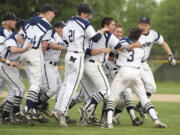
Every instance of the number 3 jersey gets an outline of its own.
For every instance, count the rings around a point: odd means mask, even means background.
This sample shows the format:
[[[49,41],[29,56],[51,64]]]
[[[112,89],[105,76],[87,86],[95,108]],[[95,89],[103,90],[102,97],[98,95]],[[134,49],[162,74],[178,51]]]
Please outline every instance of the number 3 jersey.
[[[78,17],[71,17],[67,22],[65,25],[65,27],[63,29],[63,39],[67,44],[68,42],[68,51],[72,51],[85,52],[86,48],[87,48],[89,43],[89,39],[93,37],[96,33],[94,29],[90,23],[86,20]]]
[[[157,43],[161,45],[164,41],[163,36],[162,36],[158,33],[155,31],[151,29],[150,29],[148,34],[142,34],[139,39],[138,41],[140,42],[143,47],[143,49],[145,53],[143,60],[144,61],[148,59],[151,49],[154,43]]]
[[[142,58],[144,57],[144,50],[140,48],[134,48],[134,49],[124,52],[122,52],[118,50],[118,55],[119,55],[117,59],[116,60],[116,65],[122,67],[130,67],[139,68],[141,65]],[[128,38],[124,38],[120,40],[120,43],[123,45],[128,45],[133,43],[135,41],[133,41]]]

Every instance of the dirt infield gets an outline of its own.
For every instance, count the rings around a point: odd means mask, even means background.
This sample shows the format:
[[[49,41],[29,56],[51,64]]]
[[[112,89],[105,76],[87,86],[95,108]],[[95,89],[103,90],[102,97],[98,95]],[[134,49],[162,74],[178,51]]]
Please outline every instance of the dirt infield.
[[[151,101],[167,102],[180,102],[180,94],[153,94],[150,99],[151,99]],[[2,92],[0,95],[0,97],[5,97],[9,94],[6,92]],[[133,100],[137,101],[138,100],[136,95],[134,93],[133,95]],[[25,96],[26,98],[26,95]]]
[[[180,102],[180,94],[153,94],[150,99],[151,99],[151,101],[167,102]],[[138,100],[135,94],[133,94],[133,98],[134,100]]]

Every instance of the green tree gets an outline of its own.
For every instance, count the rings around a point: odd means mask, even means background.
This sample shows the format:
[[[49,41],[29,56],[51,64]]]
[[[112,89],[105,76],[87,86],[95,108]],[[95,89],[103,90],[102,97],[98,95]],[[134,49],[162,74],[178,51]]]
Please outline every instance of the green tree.
[[[173,53],[180,54],[180,45],[179,47],[180,39],[180,4],[180,0],[164,0],[157,9],[152,17],[152,25],[153,29],[157,30],[160,34],[162,34],[165,40],[169,45],[173,51]],[[154,47],[153,50],[154,52],[158,52],[162,54],[162,53],[164,54],[165,53],[163,49],[159,47]]]
[[[122,18],[122,21],[124,29],[124,35],[126,35],[129,29],[134,26],[138,26],[139,21],[140,17],[145,16],[150,17],[153,13],[157,6],[157,4],[155,0],[127,0],[127,1],[123,9],[123,12],[124,10],[121,20]]]
[[[121,19],[121,15],[123,11],[122,10],[125,3],[125,0],[86,0],[89,4],[93,10],[94,12],[93,16],[91,20],[92,23],[95,28],[98,29],[102,26],[101,25],[102,18],[107,17],[112,17],[116,22],[120,23],[122,22]]]

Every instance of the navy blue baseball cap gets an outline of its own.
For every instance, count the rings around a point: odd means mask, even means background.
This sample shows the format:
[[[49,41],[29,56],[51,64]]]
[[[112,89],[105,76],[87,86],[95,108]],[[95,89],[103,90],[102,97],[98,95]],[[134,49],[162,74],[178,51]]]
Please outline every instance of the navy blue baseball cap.
[[[61,27],[62,29],[64,26],[64,21],[58,21],[54,23],[54,27],[57,28]]]
[[[16,17],[14,13],[10,12],[6,12],[2,17],[3,22],[4,21],[11,20],[15,21],[16,19]]]
[[[41,13],[44,13],[48,11],[52,11],[56,13],[57,11],[54,7],[53,5],[49,4],[44,4],[41,8]]]
[[[150,18],[143,16],[145,17],[141,17],[139,23],[145,23],[150,24]]]
[[[77,10],[79,14],[80,13],[82,12],[85,13],[91,13],[92,15],[93,12],[90,8],[88,4],[84,3],[83,3],[79,5]]]

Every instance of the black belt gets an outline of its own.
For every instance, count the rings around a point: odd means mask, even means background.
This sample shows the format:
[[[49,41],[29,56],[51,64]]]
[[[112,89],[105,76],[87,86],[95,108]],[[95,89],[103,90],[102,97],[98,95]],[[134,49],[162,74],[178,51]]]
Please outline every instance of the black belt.
[[[147,60],[142,60],[141,63],[143,63]]]
[[[113,70],[117,70],[117,68],[113,68]]]
[[[48,63],[54,66],[56,66],[58,62],[49,61],[51,62]]]
[[[90,58],[89,62],[95,63],[95,60],[91,59]]]
[[[80,53],[77,51],[73,51],[73,53]]]
[[[38,49],[38,47],[30,47],[33,49]]]

